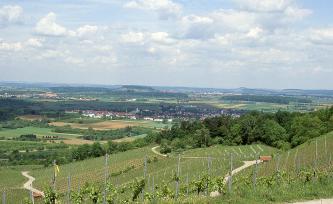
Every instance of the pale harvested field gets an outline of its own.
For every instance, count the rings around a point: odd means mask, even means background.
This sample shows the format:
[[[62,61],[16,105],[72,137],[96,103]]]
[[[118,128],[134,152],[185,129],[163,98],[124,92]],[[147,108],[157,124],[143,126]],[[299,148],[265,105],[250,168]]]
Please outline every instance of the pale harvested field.
[[[46,118],[40,115],[24,115],[22,116],[17,117],[20,118],[20,119],[29,121],[40,120],[44,119]]]
[[[129,121],[105,121],[101,122],[85,124],[74,123],[56,122],[51,122],[50,125],[57,126],[59,127],[68,125],[72,127],[72,128],[87,129],[90,127],[96,130],[102,130],[119,129],[124,128],[130,126],[147,126],[147,124],[146,122],[142,122],[134,121],[133,122]]]
[[[95,142],[90,140],[86,140],[80,139],[73,138],[65,140],[60,140],[56,142],[59,143],[61,141],[65,143],[65,144],[72,145],[79,145],[88,144],[92,144]]]
[[[64,144],[73,145],[79,145],[88,144],[92,144],[96,141],[88,140],[87,140],[76,138],[70,138],[72,139],[61,140],[57,140],[54,142],[58,143],[63,142]],[[107,141],[97,141],[102,144],[103,144],[107,143]]]
[[[132,137],[126,137],[118,139],[112,140],[114,142],[119,142],[117,143],[122,142],[131,142],[135,141],[135,140],[140,138],[144,138],[147,134],[142,134],[144,135],[140,135]]]
[[[246,105],[244,104],[218,104],[216,105],[219,109],[220,108],[235,109],[244,107]]]

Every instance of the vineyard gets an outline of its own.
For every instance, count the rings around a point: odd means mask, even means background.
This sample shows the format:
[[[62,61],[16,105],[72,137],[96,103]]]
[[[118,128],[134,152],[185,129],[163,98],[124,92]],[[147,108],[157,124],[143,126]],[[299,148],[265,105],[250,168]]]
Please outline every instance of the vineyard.
[[[74,162],[60,167],[60,171],[53,183],[54,168],[30,167],[29,174],[36,179],[33,184],[34,188],[45,191],[46,197],[55,197],[63,203],[68,203],[72,201],[76,203],[103,203],[104,199],[106,203],[156,201],[169,203],[174,201],[204,203],[208,201],[217,202],[221,200],[233,203],[241,203],[249,200],[258,203],[281,202],[296,199],[327,197],[332,196],[333,188],[329,181],[333,178],[331,155],[333,147],[333,133],[329,133],[286,152],[279,151],[273,148],[264,145],[228,146],[216,145],[211,147],[188,150],[179,154],[175,153],[168,155],[167,157],[155,154],[150,147],[136,149],[114,154],[104,157]],[[28,191],[21,189],[25,178],[19,176],[21,169],[9,169],[1,172],[1,176],[9,178],[4,180],[5,184],[0,186],[7,203],[19,203],[26,198],[28,204],[31,199]],[[272,161],[254,165],[230,177],[226,177],[231,169],[235,169],[243,165],[243,161],[255,161],[261,155],[272,156]],[[223,195],[216,198],[210,196],[214,191]],[[37,203],[42,203],[42,199],[33,200]]]
[[[176,154],[165,157],[157,155],[152,152],[150,147],[132,150],[121,153],[113,154],[108,157],[107,161],[103,158],[99,158],[75,162],[66,165],[60,166],[60,172],[56,179],[56,183],[55,188],[58,193],[67,193],[69,181],[70,179],[70,186],[73,191],[82,188],[87,183],[104,183],[106,173],[108,176],[108,182],[116,186],[123,186],[131,183],[134,179],[138,179],[142,178],[146,175],[147,184],[144,191],[148,192],[152,187],[152,182],[157,185],[167,181],[169,187],[175,189],[174,184],[168,182],[173,178],[179,166],[179,176],[180,180],[185,181],[189,183],[203,176],[203,172],[208,172],[212,176],[223,176],[228,173],[231,154],[233,158],[233,165],[235,168],[241,165],[243,160],[253,160],[257,154],[266,154],[271,155],[275,149],[262,145],[255,145],[231,147],[218,145],[208,148],[196,149],[187,151],[180,155]],[[37,179],[33,184],[36,189],[44,189],[51,184],[54,171],[53,167],[47,168],[37,168],[30,171],[30,174]]]

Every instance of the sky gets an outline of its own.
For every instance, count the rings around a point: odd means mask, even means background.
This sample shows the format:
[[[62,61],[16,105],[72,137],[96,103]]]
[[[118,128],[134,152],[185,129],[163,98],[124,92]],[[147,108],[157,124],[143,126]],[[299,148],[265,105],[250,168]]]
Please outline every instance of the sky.
[[[55,83],[119,84],[229,88],[245,87],[282,89],[287,88],[318,89],[333,89],[333,1],[326,0],[171,0],[28,0],[0,0],[0,81],[50,82]]]

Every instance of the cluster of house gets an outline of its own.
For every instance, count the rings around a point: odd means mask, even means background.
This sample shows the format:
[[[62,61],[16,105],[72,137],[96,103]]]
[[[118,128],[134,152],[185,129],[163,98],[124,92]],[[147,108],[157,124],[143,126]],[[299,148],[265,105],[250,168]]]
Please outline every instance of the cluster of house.
[[[106,111],[86,110],[82,111],[76,110],[72,110],[70,111],[66,111],[66,113],[81,113],[82,115],[83,116],[93,118],[108,118],[112,119],[119,118],[124,118],[134,120],[141,119],[149,121],[162,122],[171,122],[174,120],[170,118],[166,118],[157,116],[145,117],[138,114],[138,109],[137,111],[129,112],[124,112]]]
[[[129,112],[104,111],[90,110],[86,110],[82,111],[78,110],[66,111],[66,113],[79,113],[83,116],[93,118],[98,118],[121,119],[130,119],[134,120],[141,119],[149,121],[162,122],[173,122],[174,119],[187,120],[194,118],[203,120],[208,117],[213,117],[223,115],[229,115],[233,117],[239,117],[245,111],[240,110],[224,109],[226,110],[210,109],[195,107],[195,111],[187,109],[183,107],[163,107],[162,110],[141,110],[141,111],[137,108],[136,110]]]
[[[159,122],[167,121],[165,122],[171,122],[174,120],[170,118],[166,119],[162,118],[160,118],[146,117],[142,118],[145,120]]]
[[[97,118],[116,118],[124,118],[133,119],[133,120],[137,119],[137,118],[136,114],[132,113],[121,112],[107,111],[102,111],[88,110],[84,110],[86,111],[82,111],[82,115],[86,117]]]

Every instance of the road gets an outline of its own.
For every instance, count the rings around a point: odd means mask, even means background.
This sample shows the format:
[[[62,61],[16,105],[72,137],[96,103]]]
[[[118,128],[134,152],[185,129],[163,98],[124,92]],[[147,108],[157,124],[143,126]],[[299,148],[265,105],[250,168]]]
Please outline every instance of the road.
[[[34,193],[38,195],[42,195],[44,198],[44,194],[43,192],[32,187],[33,180],[34,182],[35,180],[36,179],[28,174],[30,172],[26,171],[23,171],[21,172],[24,177],[28,178],[28,180],[25,184],[24,182],[23,188]]]

